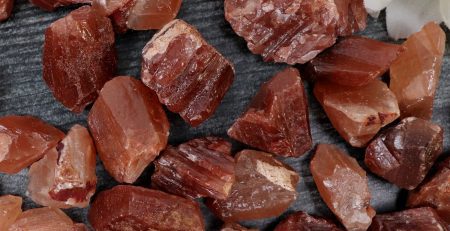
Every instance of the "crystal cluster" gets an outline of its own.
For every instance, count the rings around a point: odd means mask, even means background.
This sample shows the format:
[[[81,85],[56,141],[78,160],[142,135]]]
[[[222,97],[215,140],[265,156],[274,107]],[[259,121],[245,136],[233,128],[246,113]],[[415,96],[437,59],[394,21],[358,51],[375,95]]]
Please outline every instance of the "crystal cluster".
[[[22,212],[21,205],[22,207],[22,198],[20,197],[9,195],[3,195],[5,196],[0,196],[0,230],[5,231],[9,230],[8,229],[20,215]]]
[[[314,230],[321,231],[344,231],[335,224],[333,222],[323,218],[311,216],[306,213],[302,212],[297,212],[290,215],[285,219],[279,223],[276,227],[274,231],[316,231]]]
[[[14,0],[0,0],[0,22],[7,20],[10,16],[13,8]]]
[[[92,0],[29,0],[31,3],[39,7],[44,10],[49,11],[53,11],[57,8],[59,7],[72,5],[77,4],[88,4],[92,3]]]

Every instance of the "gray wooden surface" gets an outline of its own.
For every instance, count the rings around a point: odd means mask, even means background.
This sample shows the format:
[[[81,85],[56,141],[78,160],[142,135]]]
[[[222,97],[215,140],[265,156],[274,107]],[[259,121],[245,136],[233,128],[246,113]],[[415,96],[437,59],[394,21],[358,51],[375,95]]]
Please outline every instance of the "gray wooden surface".
[[[6,22],[0,24],[0,116],[12,114],[28,114],[36,116],[66,131],[75,123],[86,125],[87,110],[80,115],[73,114],[60,105],[52,96],[42,79],[41,55],[45,29],[52,22],[68,13],[72,8],[64,8],[51,13],[42,11],[23,0],[17,0],[12,17]],[[250,53],[242,39],[235,35],[223,16],[223,0],[184,0],[179,17],[196,26],[208,41],[226,56],[234,62],[236,70],[236,79],[214,116],[197,128],[190,128],[176,114],[168,113],[171,124],[170,144],[177,144],[192,138],[209,135],[226,137],[226,130],[243,111],[262,83],[285,66],[278,64],[264,63],[260,57]],[[300,210],[313,214],[332,217],[331,213],[321,200],[315,186],[308,167],[311,153],[299,158],[284,159],[303,177],[297,189],[299,193],[298,199],[282,217],[255,221],[243,222],[247,226],[260,228],[264,230],[271,230],[283,216],[291,212]],[[128,75],[139,77],[141,49],[153,35],[154,31],[130,32],[117,38],[119,65],[118,75]],[[354,149],[345,144],[333,128],[317,102],[312,96],[311,85],[306,84],[309,96],[311,129],[314,143],[330,143],[337,144],[348,151],[362,163],[363,155],[362,149]],[[378,212],[391,211],[402,208],[406,193],[369,173],[370,187],[372,194],[372,204]],[[439,89],[436,97],[433,121],[442,125],[447,132],[450,127],[449,109],[450,105],[449,89],[450,59],[449,44],[448,42]],[[23,170],[19,174],[13,175],[0,174],[0,194],[12,194],[24,196],[24,210],[38,206],[26,196],[27,170]],[[368,29],[361,34],[387,41],[384,21],[370,19]],[[97,172],[99,180],[97,192],[117,184],[104,170],[98,161]],[[66,211],[75,221],[88,223],[86,216],[88,209],[67,209]],[[217,230],[221,223],[207,209],[203,208],[208,230]],[[137,181],[138,185],[149,186],[151,167]],[[449,133],[445,132],[445,152],[449,152]],[[235,151],[243,149],[243,145],[234,142]]]

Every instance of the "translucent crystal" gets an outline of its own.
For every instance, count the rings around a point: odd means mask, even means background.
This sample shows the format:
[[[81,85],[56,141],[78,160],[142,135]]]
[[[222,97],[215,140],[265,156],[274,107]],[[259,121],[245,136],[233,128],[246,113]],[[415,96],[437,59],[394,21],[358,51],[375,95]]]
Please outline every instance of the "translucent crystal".
[[[312,216],[300,211],[292,214],[282,221],[277,225],[274,231],[344,231],[340,228],[330,220],[318,217]]]
[[[0,196],[0,230],[5,231],[9,230],[8,229],[15,221],[20,215],[22,212],[21,205],[22,207],[22,198],[20,197],[15,196],[11,195],[3,195],[5,196]]]
[[[0,0],[0,22],[7,20],[11,14],[13,8],[14,2],[13,0]]]

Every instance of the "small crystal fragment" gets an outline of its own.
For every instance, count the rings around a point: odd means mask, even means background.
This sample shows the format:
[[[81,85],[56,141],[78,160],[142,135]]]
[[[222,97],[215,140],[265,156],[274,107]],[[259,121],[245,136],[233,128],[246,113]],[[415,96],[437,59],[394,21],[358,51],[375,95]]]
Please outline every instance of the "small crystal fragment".
[[[152,176],[152,186],[172,194],[193,198],[208,197],[216,199],[226,199],[230,193],[231,187],[234,181],[234,160],[231,154],[231,144],[223,139],[212,137],[195,139],[180,145],[176,148],[172,147],[168,147],[155,162],[155,172]]]
[[[47,152],[43,159],[35,163],[31,166],[28,174],[29,176],[28,192],[33,201],[41,205],[58,208],[81,207],[87,207],[91,196],[95,193],[95,189],[97,180],[95,171],[96,163],[96,150],[92,139],[87,129],[79,125],[75,125],[61,142]]]
[[[387,130],[381,134],[369,144],[366,150],[365,158],[365,162],[368,168],[374,173],[394,184],[402,188],[411,190],[417,187],[423,180],[435,161],[443,151],[443,129],[439,126],[428,121],[418,118],[410,117],[402,120],[398,125]]]
[[[141,76],[144,83],[158,94],[160,102],[166,105],[170,111],[180,114],[181,117],[192,126],[197,126],[212,115],[220,103],[231,84],[234,78],[234,66],[214,48],[205,41],[197,30],[192,26],[181,20],[174,20],[168,24],[160,31],[156,34],[143,50],[143,56]]]
[[[361,31],[365,29],[367,25],[366,20],[367,22],[367,12],[365,8],[363,0],[334,0],[335,4],[336,4],[339,15],[339,19],[337,27],[337,32],[339,36],[349,36],[356,32]]]
[[[39,7],[44,10],[49,11],[53,11],[57,8],[59,7],[72,5],[79,4],[91,4],[92,2],[92,0],[29,0],[31,3]]]
[[[310,168],[314,181],[323,200],[346,228],[348,230],[365,230],[370,226],[373,216],[375,216],[375,211],[370,205],[370,201],[371,195],[368,186],[368,179],[364,170],[359,165],[356,160],[345,153],[337,147],[333,145],[323,144],[318,144],[315,154],[310,164]]]
[[[22,212],[21,205],[22,207],[22,198],[20,197],[9,195],[3,195],[5,196],[0,196],[0,230],[5,231],[10,227],[20,215]]]
[[[169,123],[165,113],[155,94],[148,88],[139,81],[131,77],[120,76],[113,79],[106,83],[99,96],[92,108],[88,117],[88,124],[96,145],[99,156],[108,172],[119,182],[133,183],[140,175],[148,164],[153,161],[166,146],[169,133]]]
[[[271,155],[267,153],[250,150],[245,150],[238,153],[235,158],[236,162],[235,170],[236,178],[235,182],[232,187],[231,192],[228,198],[224,200],[211,200],[207,201],[207,205],[213,212],[218,217],[227,222],[232,222],[273,217],[281,215],[297,197],[296,187],[299,180],[298,174],[288,166],[277,160]]]
[[[222,227],[220,231],[259,231],[256,229],[248,229],[236,223],[225,223]]]
[[[432,22],[424,26],[422,30],[410,36],[404,44],[405,50],[392,65],[390,69],[390,88],[394,93],[398,100],[402,118],[404,118],[412,116],[428,120],[431,119],[435,93],[438,85],[441,72],[441,68],[446,42],[446,36],[443,30],[436,23]]]
[[[336,85],[328,81],[318,81],[314,88],[314,94],[324,109],[327,115],[334,127],[345,140],[354,147],[364,147],[378,132],[381,128],[398,118],[400,114],[397,101],[394,94],[390,91],[386,84],[379,80],[375,80],[364,86],[356,88]]]
[[[305,91],[298,70],[292,68],[288,68],[278,74],[262,86],[259,92],[254,98],[249,108],[232,126],[228,131],[228,135],[233,138],[249,145],[265,151],[288,157],[297,157],[303,154],[311,148],[312,142],[309,123],[308,104]]]
[[[13,8],[14,2],[14,0],[0,0],[0,22],[7,20],[10,16]]]
[[[330,220],[318,217],[311,216],[306,213],[300,211],[290,215],[279,224],[276,227],[274,231],[332,231],[344,231],[340,228]]]
[[[191,200],[168,194],[155,190],[148,189],[141,187],[120,185],[108,190],[104,191],[99,194],[91,205],[88,217],[91,224],[95,230],[123,231],[124,230],[134,231],[147,230],[187,230],[191,231],[204,230],[204,225],[202,215],[198,204]]]
[[[389,68],[391,64],[397,57],[401,50],[401,46],[395,44],[391,44],[363,37],[356,36],[352,36],[343,39],[334,46],[319,55],[310,62],[309,67],[314,77],[318,79],[326,79],[334,83],[345,86],[363,86],[368,84],[385,73]]]
[[[70,110],[77,113],[82,112],[85,107],[96,99],[100,90],[107,81],[113,77],[116,67],[115,37],[111,22],[108,18],[99,15],[97,11],[88,6],[83,6],[73,11],[67,16],[52,23],[45,33],[45,40],[43,54],[43,78],[53,93],[54,97]]]
[[[29,116],[6,116],[0,118],[0,173],[14,174],[27,167],[44,156],[45,152],[56,145],[60,140],[64,138],[64,133],[58,129],[36,118]]]
[[[414,231],[447,231],[446,225],[444,221],[440,218],[434,209],[427,207],[420,208],[412,209],[392,213],[384,214],[380,214],[374,217],[372,224],[368,231],[397,231],[401,230]]]

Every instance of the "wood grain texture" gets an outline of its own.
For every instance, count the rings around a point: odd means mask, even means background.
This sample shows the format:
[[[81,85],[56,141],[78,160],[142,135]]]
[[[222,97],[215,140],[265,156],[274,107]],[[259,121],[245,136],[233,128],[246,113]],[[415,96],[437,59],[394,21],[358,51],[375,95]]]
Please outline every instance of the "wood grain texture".
[[[86,126],[87,111],[79,115],[72,114],[55,100],[42,79],[41,55],[44,38],[44,31],[50,23],[67,14],[73,7],[59,9],[55,12],[50,13],[42,11],[23,0],[17,0],[14,8],[13,15],[8,21],[0,24],[0,116],[11,114],[28,114],[36,116],[66,131],[76,123]],[[251,54],[245,44],[244,40],[235,35],[223,15],[223,0],[184,0],[179,17],[196,26],[208,42],[214,46],[235,64],[236,72],[235,81],[214,116],[197,128],[192,128],[185,124],[179,116],[169,113],[171,124],[170,144],[175,145],[193,138],[209,135],[226,137],[226,130],[243,111],[262,83],[286,66],[281,64],[264,63],[259,56]],[[299,210],[318,215],[333,216],[322,201],[317,191],[309,170],[311,152],[300,158],[283,159],[303,177],[297,189],[299,193],[298,199],[284,215]],[[117,46],[119,58],[119,66],[118,75],[128,75],[139,77],[140,70],[141,50],[153,35],[154,31],[130,32],[117,38]],[[313,97],[310,83],[306,85],[309,97],[311,129],[314,143],[334,143],[345,149],[362,163],[363,150],[350,148],[337,133],[332,126],[318,103]],[[373,196],[372,205],[379,212],[391,211],[402,208],[405,197],[405,192],[369,173],[370,187]],[[439,89],[436,98],[433,120],[448,131],[450,127],[449,109],[450,105],[450,61],[449,42],[447,47]],[[27,170],[23,170],[19,174],[13,175],[0,174],[0,194],[16,194],[24,197],[24,210],[38,206],[26,196]],[[370,19],[368,28],[362,35],[386,41],[387,39],[384,21]],[[117,184],[104,170],[99,161],[96,169],[99,179],[97,192],[111,187]],[[282,217],[257,221],[243,222],[248,226],[270,231]],[[87,209],[70,209],[65,211],[76,221],[87,223]],[[221,223],[203,206],[202,210],[207,221],[207,230],[217,230]],[[151,165],[138,180],[137,185],[150,186]],[[445,150],[448,154],[450,134],[445,132]],[[233,142],[235,152],[246,147],[240,144]]]

